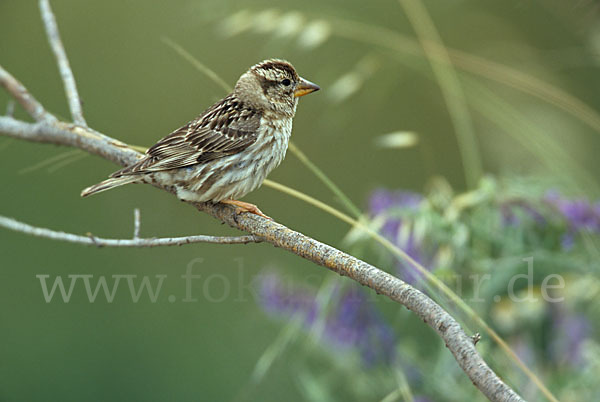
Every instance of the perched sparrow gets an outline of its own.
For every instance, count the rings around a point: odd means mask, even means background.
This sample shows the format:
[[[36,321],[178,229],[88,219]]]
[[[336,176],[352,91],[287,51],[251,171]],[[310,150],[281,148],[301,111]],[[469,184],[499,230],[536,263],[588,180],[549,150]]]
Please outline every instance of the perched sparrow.
[[[198,117],[159,141],[146,151],[146,155],[136,163],[112,174],[109,179],[85,189],[80,193],[83,197],[129,183],[152,183],[174,188],[179,199],[198,202],[221,202],[236,206],[237,212],[249,212],[265,216],[256,206],[236,199],[259,187],[270,172],[279,165],[285,156],[292,129],[292,122],[299,97],[318,90],[318,86],[300,77],[291,64],[285,61],[273,59],[256,64],[240,77],[232,93],[208,109]]]

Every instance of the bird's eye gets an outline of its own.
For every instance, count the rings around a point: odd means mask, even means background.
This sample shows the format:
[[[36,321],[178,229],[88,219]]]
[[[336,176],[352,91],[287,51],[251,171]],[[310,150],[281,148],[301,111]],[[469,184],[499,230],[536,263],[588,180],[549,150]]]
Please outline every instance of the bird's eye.
[[[282,80],[281,82],[284,86],[288,86],[292,83],[291,82],[290,80],[286,78],[287,79]]]

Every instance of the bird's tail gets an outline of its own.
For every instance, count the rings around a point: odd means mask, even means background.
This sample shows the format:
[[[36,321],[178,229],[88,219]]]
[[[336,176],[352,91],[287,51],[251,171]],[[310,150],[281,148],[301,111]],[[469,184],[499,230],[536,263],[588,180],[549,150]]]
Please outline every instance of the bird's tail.
[[[134,176],[123,176],[114,178],[110,178],[99,183],[84,189],[81,193],[81,196],[84,197],[108,190],[116,187],[131,183],[142,182],[141,177],[136,175]]]

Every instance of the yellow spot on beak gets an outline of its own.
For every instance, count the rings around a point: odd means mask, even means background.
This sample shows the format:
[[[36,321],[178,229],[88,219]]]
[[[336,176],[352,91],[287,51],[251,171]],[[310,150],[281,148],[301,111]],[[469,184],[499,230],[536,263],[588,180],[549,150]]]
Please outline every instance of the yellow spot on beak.
[[[306,95],[315,91],[319,90],[321,88],[319,86],[309,81],[302,78],[300,78],[300,81],[294,92],[294,97],[300,97]]]

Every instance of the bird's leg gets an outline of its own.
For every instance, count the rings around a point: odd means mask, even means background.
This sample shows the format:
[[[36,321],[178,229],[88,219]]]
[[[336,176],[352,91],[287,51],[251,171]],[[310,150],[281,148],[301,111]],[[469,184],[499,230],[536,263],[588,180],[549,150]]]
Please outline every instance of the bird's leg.
[[[236,207],[236,213],[240,214],[246,212],[255,214],[270,220],[273,220],[269,216],[265,215],[256,205],[238,200],[227,199],[220,202],[222,203],[231,205]]]

